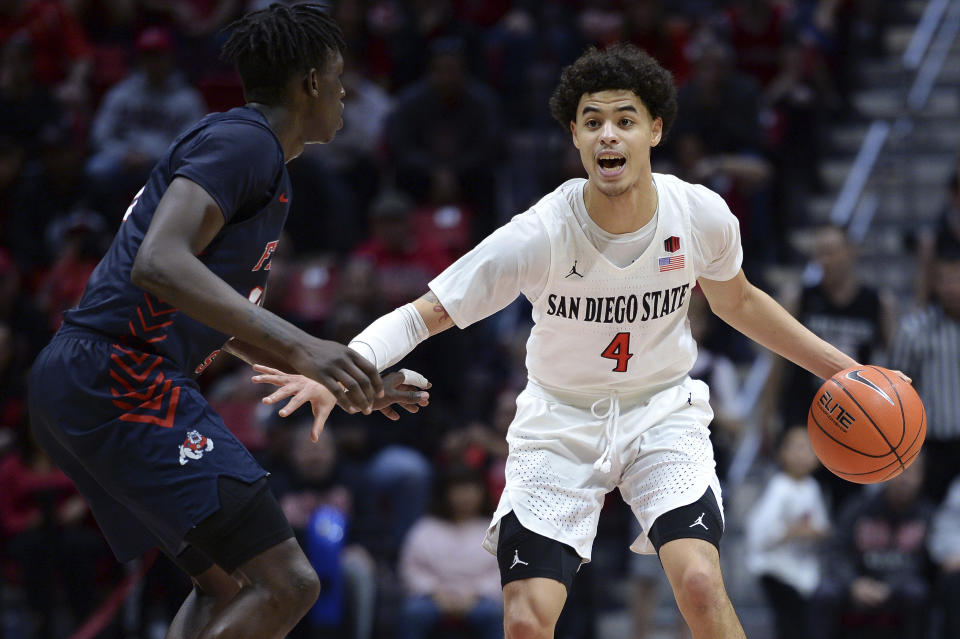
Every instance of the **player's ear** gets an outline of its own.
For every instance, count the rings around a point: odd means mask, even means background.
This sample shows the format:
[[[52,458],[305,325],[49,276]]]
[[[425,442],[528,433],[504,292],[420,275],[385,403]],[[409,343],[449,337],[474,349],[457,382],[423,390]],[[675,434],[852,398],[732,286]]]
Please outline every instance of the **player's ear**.
[[[570,129],[574,146],[578,149],[580,148],[579,145],[576,134],[576,122],[571,120],[570,123]]]
[[[658,145],[662,137],[663,129],[663,123],[662,118],[658,117],[653,120],[652,125],[651,146],[654,147]]]
[[[305,89],[311,97],[316,98],[320,96],[320,74],[319,70],[315,68],[311,68],[307,73],[304,80],[305,84]]]

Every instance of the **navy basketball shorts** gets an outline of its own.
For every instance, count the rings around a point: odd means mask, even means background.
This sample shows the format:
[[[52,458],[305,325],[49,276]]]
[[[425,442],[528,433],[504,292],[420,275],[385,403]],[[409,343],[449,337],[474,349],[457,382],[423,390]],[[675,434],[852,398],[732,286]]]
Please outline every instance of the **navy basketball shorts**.
[[[71,479],[87,501],[118,561],[128,561],[157,545],[174,557],[188,547],[183,540],[193,528],[219,510],[218,478],[228,477],[250,485],[267,475],[202,396],[195,381],[160,356],[136,350],[107,337],[86,331],[62,330],[38,356],[31,371],[29,383],[29,408],[32,428],[39,444]]]

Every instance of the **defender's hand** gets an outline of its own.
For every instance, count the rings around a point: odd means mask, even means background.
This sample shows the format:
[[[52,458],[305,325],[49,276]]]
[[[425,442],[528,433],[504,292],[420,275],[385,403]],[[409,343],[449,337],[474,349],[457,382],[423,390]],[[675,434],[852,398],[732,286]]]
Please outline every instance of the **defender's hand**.
[[[383,396],[383,383],[374,365],[361,355],[344,345],[331,341],[315,339],[303,345],[293,357],[291,363],[299,373],[321,384],[336,398],[336,402],[346,411],[350,413],[362,412],[369,415],[373,408],[374,400]]]
[[[286,405],[278,412],[282,418],[290,415],[304,404],[309,401],[315,419],[311,432],[311,439],[316,442],[334,405],[338,405],[337,398],[324,386],[302,375],[292,375],[263,365],[254,365],[254,370],[260,374],[251,379],[256,383],[264,383],[279,386],[277,390],[262,400],[265,404],[271,405],[290,397]],[[431,384],[419,374],[405,369],[386,376],[386,393],[374,402],[373,409],[381,411],[384,415],[393,420],[399,419],[399,414],[392,408],[392,404],[397,403],[409,412],[416,413],[420,407],[429,405],[429,394],[419,389],[430,388]]]
[[[271,405],[279,402],[287,398],[291,399],[277,413],[282,417],[287,417],[307,402],[310,402],[314,418],[314,422],[311,431],[311,441],[317,442],[320,434],[331,411],[337,404],[337,399],[326,387],[302,375],[291,375],[272,368],[260,365],[253,365],[254,370],[261,374],[252,377],[252,382],[270,384],[280,387],[275,391],[262,399],[263,403]]]

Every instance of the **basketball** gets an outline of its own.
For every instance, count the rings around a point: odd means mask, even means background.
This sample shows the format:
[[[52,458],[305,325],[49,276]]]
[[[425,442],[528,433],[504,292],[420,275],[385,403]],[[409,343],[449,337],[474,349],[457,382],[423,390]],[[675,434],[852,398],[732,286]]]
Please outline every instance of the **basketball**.
[[[891,370],[875,366],[862,366],[844,370],[836,374],[820,387],[810,407],[807,426],[811,444],[817,456],[827,469],[843,479],[862,484],[882,482],[899,474],[917,458],[926,435],[926,416],[922,402],[912,386]]]

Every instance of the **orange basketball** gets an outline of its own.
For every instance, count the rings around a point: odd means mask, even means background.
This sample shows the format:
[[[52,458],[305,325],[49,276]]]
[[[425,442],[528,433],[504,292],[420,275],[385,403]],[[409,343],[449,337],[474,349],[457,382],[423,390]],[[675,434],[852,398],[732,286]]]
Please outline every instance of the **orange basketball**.
[[[918,455],[926,435],[926,419],[924,407],[915,389],[891,370],[875,366],[861,366],[841,371],[825,382],[817,392],[808,414],[808,431],[813,449],[824,466],[843,479],[862,484],[881,482],[900,474]]]

